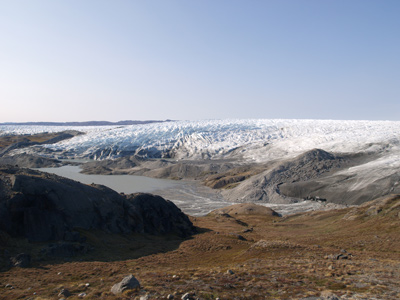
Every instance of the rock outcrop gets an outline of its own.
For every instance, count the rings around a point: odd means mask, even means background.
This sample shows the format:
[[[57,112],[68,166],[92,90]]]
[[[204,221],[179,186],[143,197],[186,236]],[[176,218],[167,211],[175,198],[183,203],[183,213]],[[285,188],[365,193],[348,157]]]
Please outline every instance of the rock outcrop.
[[[63,132],[53,133],[42,133],[31,135],[2,136],[0,138],[0,157],[5,156],[11,152],[15,150],[22,149],[30,147],[37,145],[52,144],[75,137],[84,133],[78,131],[72,130],[68,130]]]
[[[88,185],[54,175],[31,170],[8,166],[0,168],[0,231],[4,231],[12,237],[25,237],[32,242],[60,241],[64,240],[79,239],[76,229],[82,229],[87,230],[96,229],[111,233],[146,233],[155,235],[173,233],[186,237],[194,233],[195,229],[187,216],[171,202],[150,194],[140,194],[128,195],[120,194],[104,186],[92,184]]]
[[[289,203],[294,201],[289,197],[282,196],[279,191],[279,185],[286,182],[308,181],[314,178],[319,178],[324,174],[332,170],[338,170],[344,165],[348,164],[344,158],[327,152],[320,149],[313,149],[293,158],[279,161],[272,163],[261,173],[250,178],[242,183],[238,186],[224,192],[225,197],[234,202],[253,202],[276,203]]]
[[[28,154],[15,154],[17,155],[0,157],[0,165],[17,165],[22,167],[31,168],[41,168],[54,167],[58,167],[62,165],[62,161],[55,159],[42,157],[34,155]]]
[[[126,170],[135,167],[139,164],[138,160],[133,156],[124,156],[114,160],[110,160],[94,161],[86,163],[82,165],[82,173],[91,174],[101,174],[105,175],[118,174],[122,174],[126,173]]]
[[[387,196],[381,197],[372,201],[367,202],[359,206],[353,208],[342,218],[345,220],[359,220],[377,217],[385,217],[386,219],[399,220],[400,218],[400,194],[393,194]]]
[[[212,215],[220,215],[227,214],[232,216],[237,215],[253,215],[274,216],[281,216],[276,212],[268,207],[263,206],[250,203],[240,203],[242,204],[237,204],[215,210],[210,213]]]

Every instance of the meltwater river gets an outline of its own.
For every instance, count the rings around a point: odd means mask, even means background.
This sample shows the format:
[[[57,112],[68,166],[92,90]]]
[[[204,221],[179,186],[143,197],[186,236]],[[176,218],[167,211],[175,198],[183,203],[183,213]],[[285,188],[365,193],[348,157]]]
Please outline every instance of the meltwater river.
[[[72,166],[68,165],[57,168],[40,168],[36,170],[55,174],[87,184],[95,183],[104,185],[118,192],[122,192],[127,194],[141,192],[159,195],[173,202],[185,213],[192,216],[202,216],[216,209],[234,204],[235,203],[225,201],[218,191],[206,187],[195,181],[177,181],[173,180],[149,178],[144,176],[126,175],[94,175],[82,174],[79,166]],[[320,209],[322,205],[312,201],[305,201],[293,204],[259,204],[270,207],[282,215],[286,215],[304,211]]]
[[[201,185],[194,181],[179,181],[163,179],[158,179],[141,176],[129,175],[94,175],[82,174],[79,166],[72,166],[68,165],[57,168],[38,168],[39,171],[51,173],[78,181],[87,184],[95,183],[104,185],[118,192],[122,192],[127,194],[141,192],[159,195],[173,202],[185,213],[189,215],[196,216],[204,215],[215,209],[231,205],[231,202],[224,201],[221,195],[216,191]]]

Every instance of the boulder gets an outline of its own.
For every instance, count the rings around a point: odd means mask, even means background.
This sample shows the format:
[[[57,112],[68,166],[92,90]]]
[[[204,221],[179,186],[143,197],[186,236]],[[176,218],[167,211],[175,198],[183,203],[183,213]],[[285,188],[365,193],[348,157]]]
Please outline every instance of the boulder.
[[[131,274],[132,275],[127,276],[120,282],[116,284],[111,288],[111,292],[116,295],[123,293],[126,290],[131,290],[138,289],[140,288],[140,284],[138,280]]]
[[[27,268],[30,267],[31,260],[31,256],[29,254],[21,253],[14,257],[11,257],[10,259],[12,266],[17,267],[23,268]]]
[[[63,297],[67,298],[71,296],[71,294],[68,289],[62,289],[58,295],[59,297]]]
[[[194,296],[190,293],[186,293],[180,298],[183,300],[191,300],[194,298],[191,296]]]

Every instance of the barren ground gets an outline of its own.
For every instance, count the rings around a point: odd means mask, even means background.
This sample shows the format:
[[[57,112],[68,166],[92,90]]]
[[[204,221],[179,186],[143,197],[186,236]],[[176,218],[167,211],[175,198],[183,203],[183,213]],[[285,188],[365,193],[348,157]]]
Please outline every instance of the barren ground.
[[[187,240],[181,240],[173,236],[165,237],[137,236],[113,236],[100,233],[84,233],[95,249],[86,255],[67,261],[50,261],[34,262],[31,268],[13,268],[0,273],[0,299],[58,299],[61,288],[67,288],[73,295],[67,299],[81,299],[78,295],[85,292],[85,299],[137,299],[148,294],[148,299],[165,299],[170,293],[178,299],[187,292],[194,293],[194,299],[299,299],[307,297],[327,296],[332,293],[343,299],[400,299],[400,293],[400,196],[394,196],[355,208],[297,214],[283,218],[261,215],[211,215],[192,219],[200,233]],[[111,287],[128,274],[133,274],[141,283],[141,289],[116,296],[110,292]],[[24,241],[2,240],[17,249],[24,249]]]

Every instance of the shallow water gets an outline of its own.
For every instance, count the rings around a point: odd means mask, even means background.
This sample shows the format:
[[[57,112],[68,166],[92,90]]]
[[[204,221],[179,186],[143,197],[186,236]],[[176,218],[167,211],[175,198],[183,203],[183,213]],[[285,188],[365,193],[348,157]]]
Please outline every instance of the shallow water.
[[[205,215],[213,210],[235,204],[225,200],[218,191],[204,186],[195,181],[177,181],[173,180],[149,178],[144,176],[128,175],[91,175],[79,173],[81,170],[79,166],[68,166],[70,165],[57,168],[41,168],[37,170],[41,171],[51,173],[78,181],[87,184],[95,183],[107,186],[118,192],[122,192],[127,194],[140,192],[156,194],[175,203],[184,213],[193,216],[200,216]],[[304,211],[320,209],[321,205],[315,202],[305,201],[294,204],[269,204],[257,203],[271,208],[282,215],[286,215]]]
[[[70,166],[68,165],[57,168],[39,168],[40,171],[51,173],[68,178],[87,184],[95,183],[104,185],[118,192],[122,192],[127,194],[141,192],[151,192],[155,190],[168,188],[169,187],[174,187],[180,183],[170,180],[149,178],[144,176],[124,175],[96,175],[79,173],[81,170],[79,166]]]
[[[104,185],[118,192],[122,192],[127,194],[141,192],[159,195],[173,202],[185,213],[194,216],[204,215],[215,209],[227,206],[233,203],[224,201],[218,192],[207,187],[202,186],[198,183],[194,181],[177,181],[173,180],[149,178],[144,176],[126,175],[91,175],[79,173],[81,170],[79,166],[68,166],[70,165],[57,168],[41,168],[37,170],[41,171],[51,173],[81,182],[87,184],[95,183]]]

